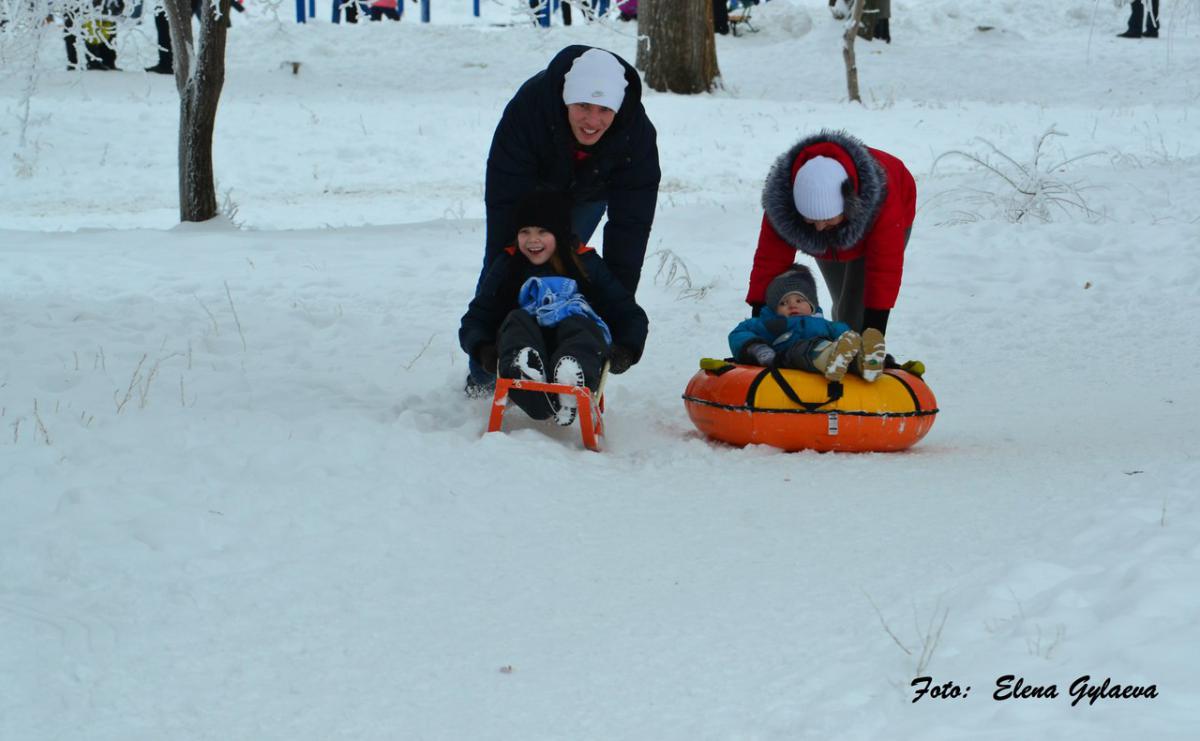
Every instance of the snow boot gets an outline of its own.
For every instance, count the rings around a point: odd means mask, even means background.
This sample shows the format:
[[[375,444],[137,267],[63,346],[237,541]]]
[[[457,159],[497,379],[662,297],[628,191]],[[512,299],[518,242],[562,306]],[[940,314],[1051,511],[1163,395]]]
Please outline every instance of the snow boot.
[[[470,373],[466,377],[463,390],[466,397],[471,398],[481,398],[493,395],[495,388],[495,384],[494,380],[487,382],[480,380]]]
[[[861,334],[861,350],[856,361],[856,369],[859,375],[867,382],[875,382],[884,371],[886,354],[884,336],[880,331],[874,328],[868,328]]]
[[[832,342],[826,341],[816,347],[816,353],[812,360],[813,364],[817,371],[822,373],[827,380],[837,382],[841,380],[861,350],[862,341],[859,335],[852,331],[846,331]]]
[[[543,362],[539,353],[531,347],[525,347],[518,350],[513,361],[513,365],[525,379],[538,382],[545,382],[546,379]]]
[[[571,356],[562,356],[558,361],[554,370],[554,383],[563,385],[576,386],[585,386],[585,377],[583,368],[577,359]],[[577,412],[577,399],[575,395],[570,393],[558,394],[558,408],[555,413],[555,421],[562,426],[569,426],[574,422]]]
[[[500,362],[500,377],[539,382],[546,382],[545,366],[540,353],[534,348],[525,346],[505,353]],[[555,415],[558,410],[557,395],[539,391],[513,390],[509,393],[509,398],[534,420],[545,420]]]

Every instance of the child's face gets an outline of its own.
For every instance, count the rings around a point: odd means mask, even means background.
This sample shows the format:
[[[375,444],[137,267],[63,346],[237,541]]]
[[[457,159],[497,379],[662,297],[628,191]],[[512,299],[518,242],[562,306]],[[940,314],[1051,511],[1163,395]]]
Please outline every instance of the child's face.
[[[518,234],[518,250],[534,265],[541,265],[550,260],[556,249],[556,241],[553,233],[541,227],[535,226],[527,226],[519,229]]]
[[[808,316],[813,314],[813,308],[809,301],[800,294],[796,293],[792,293],[783,297],[779,302],[776,308],[776,314],[783,316]]]

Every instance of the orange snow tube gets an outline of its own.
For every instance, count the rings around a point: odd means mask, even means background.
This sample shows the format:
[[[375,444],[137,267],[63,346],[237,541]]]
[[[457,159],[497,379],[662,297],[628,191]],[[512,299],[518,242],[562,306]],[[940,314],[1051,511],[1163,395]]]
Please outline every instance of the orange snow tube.
[[[822,375],[796,370],[764,368],[705,359],[682,396],[693,424],[708,437],[735,445],[763,444],[789,451],[806,450],[863,452],[904,450],[922,439],[932,427],[937,411],[936,399],[921,378],[898,369],[889,369],[872,384],[849,374],[840,382],[830,383]]]

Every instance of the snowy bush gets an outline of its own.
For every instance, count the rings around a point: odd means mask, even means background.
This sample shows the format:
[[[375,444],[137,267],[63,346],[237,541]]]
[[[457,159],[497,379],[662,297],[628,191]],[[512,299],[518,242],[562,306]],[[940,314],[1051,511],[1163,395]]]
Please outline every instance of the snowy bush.
[[[1031,217],[1042,222],[1050,222],[1056,214],[1069,217],[1081,215],[1092,220],[1100,215],[1089,206],[1083,194],[1091,187],[1081,181],[1065,179],[1064,174],[1072,164],[1103,153],[1093,152],[1071,156],[1060,153],[1057,157],[1050,155],[1048,144],[1052,138],[1067,136],[1052,127],[1035,139],[1031,158],[1023,162],[1004,152],[986,139],[976,139],[988,149],[981,154],[959,150],[951,150],[939,155],[933,164],[933,171],[945,158],[960,157],[978,165],[996,187],[968,187],[963,189],[968,200],[993,207],[1010,222],[1019,223]]]

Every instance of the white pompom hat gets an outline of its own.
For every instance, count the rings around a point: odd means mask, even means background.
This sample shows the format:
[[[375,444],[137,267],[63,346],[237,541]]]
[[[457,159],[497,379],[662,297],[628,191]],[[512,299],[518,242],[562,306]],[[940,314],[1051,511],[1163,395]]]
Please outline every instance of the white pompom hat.
[[[822,221],[835,218],[844,212],[844,201],[842,191],[842,185],[848,178],[847,172],[837,160],[824,156],[817,156],[802,165],[797,172],[793,184],[793,198],[798,212],[806,219],[814,221]]]
[[[625,76],[625,69],[619,60],[608,51],[592,48],[575,59],[570,69],[564,76],[563,98],[564,104],[589,103],[606,107],[616,112],[620,109],[628,82]]]

